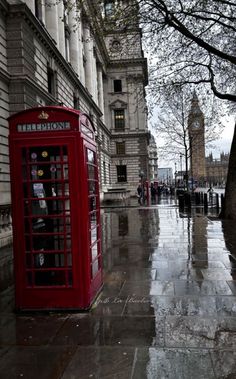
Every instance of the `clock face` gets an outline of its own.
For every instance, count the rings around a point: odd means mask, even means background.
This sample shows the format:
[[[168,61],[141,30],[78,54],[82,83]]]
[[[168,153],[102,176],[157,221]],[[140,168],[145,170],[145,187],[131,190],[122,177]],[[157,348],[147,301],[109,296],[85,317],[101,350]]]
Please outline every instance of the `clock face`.
[[[200,127],[200,123],[199,120],[194,120],[192,124],[192,126],[195,130],[196,129]]]
[[[121,44],[119,40],[117,39],[113,40],[110,44],[110,50],[113,52],[117,52],[121,50]]]

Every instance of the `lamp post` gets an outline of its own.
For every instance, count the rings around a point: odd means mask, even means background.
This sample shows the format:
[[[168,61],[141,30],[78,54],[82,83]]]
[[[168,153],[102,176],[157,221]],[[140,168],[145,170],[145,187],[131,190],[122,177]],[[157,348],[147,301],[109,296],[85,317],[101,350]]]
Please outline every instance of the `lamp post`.
[[[177,184],[177,179],[176,181],[177,177],[176,179],[177,173],[177,164],[175,161],[175,188]]]
[[[192,141],[193,137],[191,135],[190,137],[190,142],[189,140],[190,144],[190,168],[191,182],[192,192],[194,189],[194,184],[193,171],[192,156]]]
[[[144,171],[140,170],[139,172],[139,176],[141,180],[141,185],[142,191],[141,198],[142,204],[144,201]]]
[[[183,157],[181,153],[180,156],[180,168],[181,178],[181,182],[183,182],[182,168],[182,157]]]

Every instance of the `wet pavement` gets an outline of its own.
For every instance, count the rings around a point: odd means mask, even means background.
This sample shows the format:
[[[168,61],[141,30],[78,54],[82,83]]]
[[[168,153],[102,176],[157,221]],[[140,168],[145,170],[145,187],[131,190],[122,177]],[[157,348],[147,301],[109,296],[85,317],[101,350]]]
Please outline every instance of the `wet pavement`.
[[[15,314],[13,310],[13,292],[11,288],[1,293],[0,308],[0,378],[9,379],[19,378],[30,379],[82,379],[86,378],[135,379],[187,379],[236,378],[236,244],[235,227],[232,222],[223,222],[214,217],[203,215],[200,209],[193,211],[191,215],[180,213],[174,202],[165,198],[160,204],[148,207],[112,208],[102,210],[104,265],[104,288],[90,312],[85,313]]]

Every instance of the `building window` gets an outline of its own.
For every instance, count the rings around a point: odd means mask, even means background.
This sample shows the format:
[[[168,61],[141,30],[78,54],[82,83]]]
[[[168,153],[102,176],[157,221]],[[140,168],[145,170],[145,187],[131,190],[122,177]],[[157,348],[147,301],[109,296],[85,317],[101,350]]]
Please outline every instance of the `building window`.
[[[124,165],[115,166],[117,167],[117,182],[127,182],[127,167]]]
[[[124,109],[117,109],[119,110],[114,110],[114,117],[115,125],[115,129],[123,130],[125,127],[125,114]]]
[[[109,178],[109,184],[111,184],[111,166],[112,165],[108,164],[108,168]]]
[[[73,105],[74,109],[79,110],[80,108],[80,102],[79,97],[74,94],[73,99]]]
[[[124,155],[125,153],[125,142],[116,142],[116,154],[119,155]]]
[[[107,182],[106,169],[106,164],[104,160],[103,163],[103,170],[104,180],[104,184],[108,183]]]
[[[122,92],[122,81],[120,80],[114,80],[113,84],[114,82],[114,92]]]
[[[56,88],[55,81],[56,83],[55,78],[55,73],[48,65],[47,70],[47,77],[48,87],[48,91],[51,95],[55,96],[56,90],[55,90]]]

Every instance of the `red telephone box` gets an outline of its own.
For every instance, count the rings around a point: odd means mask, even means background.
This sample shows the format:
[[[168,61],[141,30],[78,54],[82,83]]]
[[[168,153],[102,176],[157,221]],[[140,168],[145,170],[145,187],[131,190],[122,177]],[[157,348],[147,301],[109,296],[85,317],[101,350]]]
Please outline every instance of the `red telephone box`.
[[[94,135],[94,128],[88,116],[76,110],[53,106],[48,106],[26,110],[14,115],[9,118],[10,134],[9,138],[12,193],[13,233],[15,280],[16,309],[88,309],[92,303],[102,286],[102,267],[101,252],[99,190],[96,145]]]

